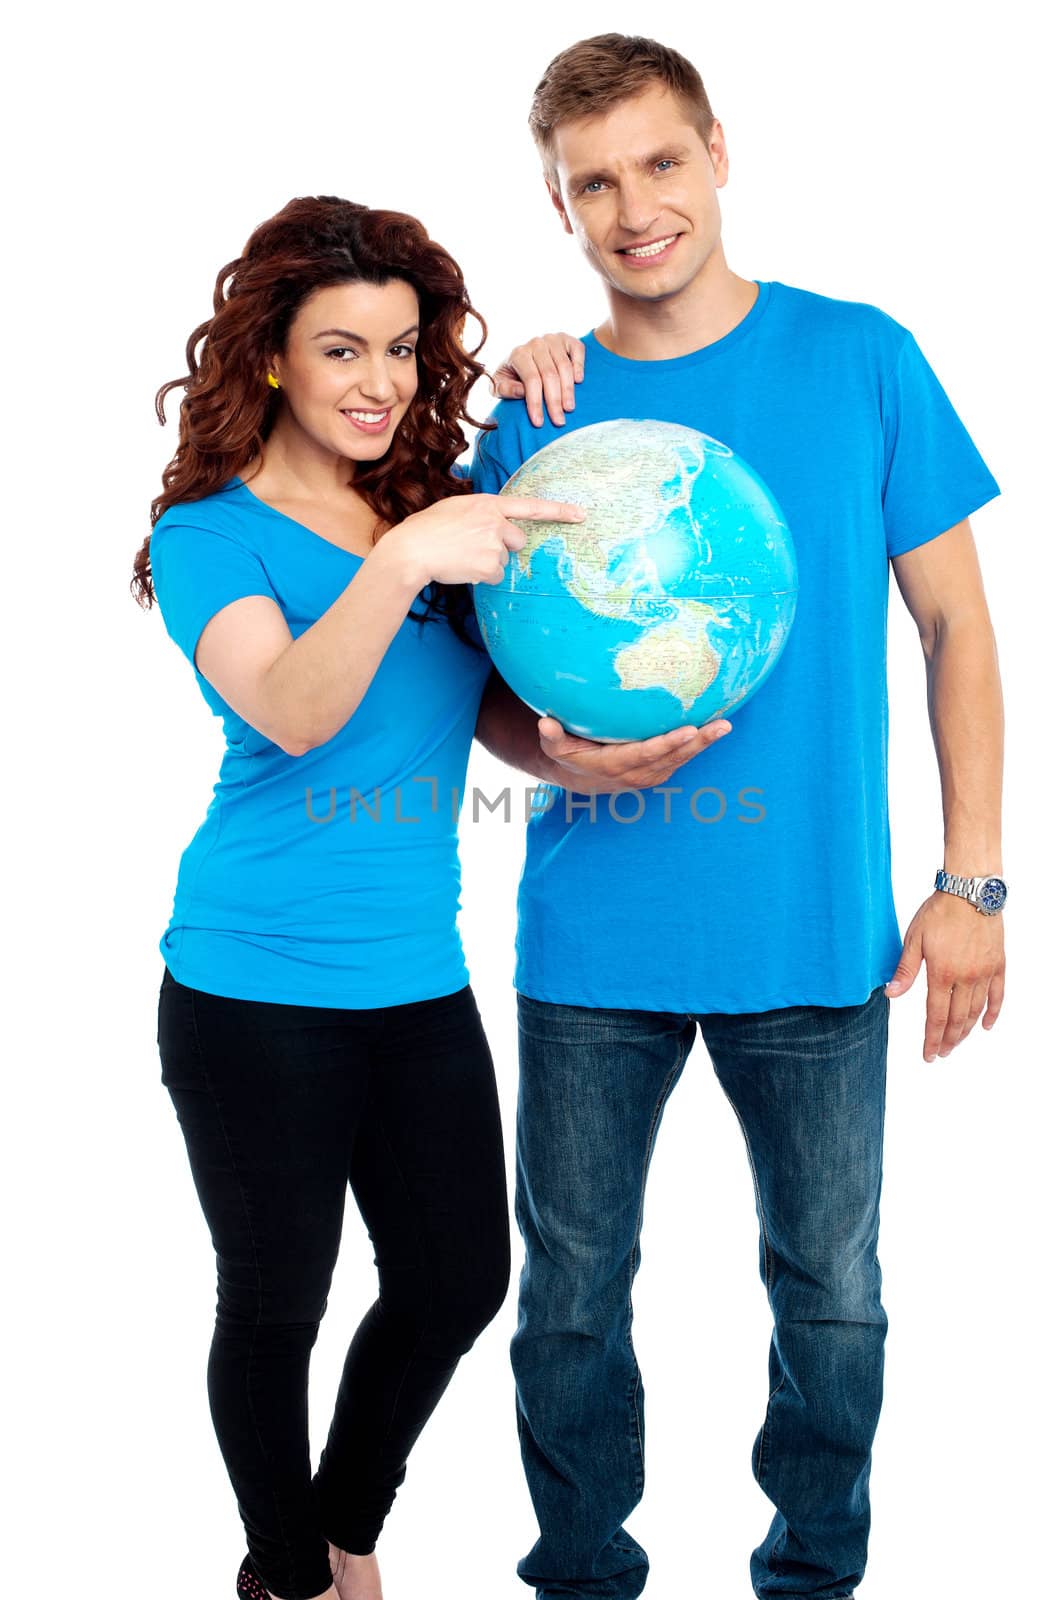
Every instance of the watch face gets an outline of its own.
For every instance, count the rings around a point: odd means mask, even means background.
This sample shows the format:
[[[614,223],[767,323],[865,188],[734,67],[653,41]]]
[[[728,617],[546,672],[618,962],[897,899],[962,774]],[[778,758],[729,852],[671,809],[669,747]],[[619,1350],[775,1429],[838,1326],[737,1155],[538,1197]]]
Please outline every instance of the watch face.
[[[1006,886],[1000,878],[988,878],[981,889],[979,896],[981,905],[986,912],[996,912],[1002,909],[1008,896]]]

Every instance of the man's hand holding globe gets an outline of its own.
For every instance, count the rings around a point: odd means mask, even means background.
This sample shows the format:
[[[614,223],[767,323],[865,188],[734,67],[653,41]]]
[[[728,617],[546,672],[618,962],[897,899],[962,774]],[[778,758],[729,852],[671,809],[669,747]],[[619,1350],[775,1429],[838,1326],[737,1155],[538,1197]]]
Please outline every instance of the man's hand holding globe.
[[[557,770],[557,775],[544,779],[583,793],[618,793],[626,790],[653,788],[668,781],[676,770],[731,731],[731,724],[720,718],[700,728],[686,727],[642,741],[604,744],[569,734],[555,718],[543,717],[538,724],[541,751]]]
[[[688,725],[640,741],[598,742],[571,733],[556,719],[545,715],[537,720],[496,671],[489,680],[482,700],[476,736],[497,758],[546,782],[581,794],[616,793],[636,789],[649,789],[668,781],[677,769],[730,732],[732,724],[720,718],[699,727]]]

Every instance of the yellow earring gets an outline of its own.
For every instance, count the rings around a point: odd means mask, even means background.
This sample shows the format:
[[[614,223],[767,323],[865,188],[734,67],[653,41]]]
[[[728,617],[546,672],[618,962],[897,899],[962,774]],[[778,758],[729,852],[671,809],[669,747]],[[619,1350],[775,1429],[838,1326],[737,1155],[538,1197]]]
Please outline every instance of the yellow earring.
[[[281,386],[273,373],[269,372],[267,375],[267,383],[271,388],[279,390]]]

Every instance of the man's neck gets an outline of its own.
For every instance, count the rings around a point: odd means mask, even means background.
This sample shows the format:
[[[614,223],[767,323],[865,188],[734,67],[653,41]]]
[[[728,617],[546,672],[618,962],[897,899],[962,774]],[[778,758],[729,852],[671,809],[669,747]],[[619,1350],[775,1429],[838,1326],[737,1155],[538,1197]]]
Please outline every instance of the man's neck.
[[[662,301],[643,301],[629,297],[612,288],[608,289],[610,315],[595,331],[600,344],[615,354],[633,360],[662,360],[687,355],[723,338],[750,312],[759,294],[757,283],[739,277],[722,264],[722,270],[691,283],[683,292]]]

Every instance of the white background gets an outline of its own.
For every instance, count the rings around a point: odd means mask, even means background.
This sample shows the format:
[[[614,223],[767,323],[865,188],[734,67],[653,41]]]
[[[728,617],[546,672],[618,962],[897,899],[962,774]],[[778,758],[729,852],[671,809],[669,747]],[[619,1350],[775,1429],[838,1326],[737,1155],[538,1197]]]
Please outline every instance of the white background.
[[[875,1449],[872,1557],[861,1600],[1041,1593],[1052,1566],[1057,1368],[1051,1313],[1057,1128],[1059,655],[1058,167],[1049,48],[1035,7],[943,4],[596,4],[393,6],[184,4],[161,9],[45,7],[8,34],[5,353],[0,389],[14,446],[5,475],[9,863],[6,1152],[8,1437],[14,1469],[4,1570],[6,1592],[229,1595],[242,1536],[208,1417],[203,1372],[213,1313],[213,1259],[156,1055],[155,1007],[177,860],[208,802],[222,742],[183,657],[127,593],[130,564],[176,435],[153,422],[154,389],[181,370],[185,337],[209,311],[212,280],[257,223],[296,194],[329,193],[415,212],[461,262],[500,359],[518,338],[553,327],[583,331],[601,316],[598,287],[550,212],[524,122],[532,89],[549,57],[576,38],[607,29],[651,32],[696,60],[729,140],[733,176],[722,197],[728,262],[741,273],[878,304],[914,331],[1005,492],[974,519],[1009,704],[1005,869],[1010,880],[1008,993],[999,1026],[931,1066],[921,1060],[924,981],[892,1007],[888,1143],[881,1253],[890,1326],[885,1413]],[[648,1392],[648,1492],[630,1525],[653,1559],[648,1595],[738,1597],[770,1510],[750,1476],[749,1451],[764,1408],[769,1320],[757,1274],[755,1211],[740,1136],[699,1044],[665,1118],[650,1186],[635,1329]],[[525,1594],[512,1569],[535,1535],[515,1446],[507,1352],[513,1297],[459,1372],[420,1444],[379,1548],[389,1600],[428,1594],[452,1600]],[[891,767],[896,895],[903,931],[942,859],[939,801],[917,634],[895,590],[891,600]],[[516,1083],[510,945],[523,830],[491,816],[464,830],[466,952],[495,1053],[508,1130]],[[369,1249],[353,1210],[311,1378],[315,1460],[347,1337],[374,1291]],[[504,775],[476,750],[470,776],[492,794]],[[809,706],[810,782],[816,782],[817,706]]]

